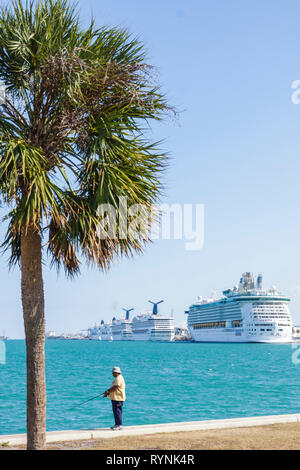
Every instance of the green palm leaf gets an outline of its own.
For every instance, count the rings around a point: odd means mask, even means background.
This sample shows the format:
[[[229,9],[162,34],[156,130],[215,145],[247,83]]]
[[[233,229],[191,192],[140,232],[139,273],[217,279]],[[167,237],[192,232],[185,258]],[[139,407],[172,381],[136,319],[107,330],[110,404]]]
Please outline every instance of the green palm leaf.
[[[126,31],[115,28],[96,28],[93,20],[88,30],[81,30],[77,10],[62,0],[35,3],[30,2],[23,6],[21,1],[15,1],[11,7],[2,9],[0,17],[0,77],[6,84],[8,97],[0,112],[0,189],[3,201],[15,205],[9,216],[11,222],[4,245],[12,250],[11,262],[19,262],[19,247],[21,231],[32,223],[46,236],[45,231],[50,230],[48,249],[54,265],[61,266],[67,258],[65,267],[69,275],[79,271],[79,262],[70,263],[70,256],[78,260],[82,254],[102,268],[107,268],[113,259],[113,254],[140,252],[145,240],[126,242],[110,241],[102,251],[94,240],[93,232],[97,223],[97,209],[99,204],[108,203],[117,208],[120,196],[127,196],[129,205],[142,203],[146,207],[157,201],[161,192],[161,174],[166,164],[166,155],[158,150],[158,144],[149,142],[143,135],[143,121],[160,118],[169,109],[158,88],[151,85],[152,69],[144,63],[145,54],[141,43]],[[67,220],[68,224],[62,227],[58,221]],[[147,215],[144,226],[149,226],[149,219]]]

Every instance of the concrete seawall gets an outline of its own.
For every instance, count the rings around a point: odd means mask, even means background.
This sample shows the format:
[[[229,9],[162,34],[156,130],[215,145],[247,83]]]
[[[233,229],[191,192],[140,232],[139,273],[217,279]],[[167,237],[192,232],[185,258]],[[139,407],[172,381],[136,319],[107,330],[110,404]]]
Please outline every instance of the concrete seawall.
[[[69,441],[95,439],[106,439],[121,436],[134,436],[187,431],[193,431],[213,429],[233,428],[270,425],[270,424],[300,422],[300,414],[288,414],[284,415],[275,415],[244,418],[223,419],[187,422],[169,423],[133,426],[126,426],[120,431],[113,431],[109,428],[105,428],[81,430],[77,430],[55,431],[47,432],[47,443]],[[0,445],[8,442],[10,446],[26,444],[26,434],[14,434],[12,435],[0,435]]]

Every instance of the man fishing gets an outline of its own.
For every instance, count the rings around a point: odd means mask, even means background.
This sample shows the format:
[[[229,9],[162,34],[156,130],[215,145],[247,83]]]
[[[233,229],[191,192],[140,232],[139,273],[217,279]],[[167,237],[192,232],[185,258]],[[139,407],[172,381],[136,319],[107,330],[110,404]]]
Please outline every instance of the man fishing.
[[[126,398],[125,389],[125,382],[119,367],[113,367],[112,374],[115,378],[110,388],[104,392],[104,397],[110,396],[109,397],[112,403],[112,407],[115,421],[115,425],[110,428],[113,430],[122,430],[122,417],[123,405]]]

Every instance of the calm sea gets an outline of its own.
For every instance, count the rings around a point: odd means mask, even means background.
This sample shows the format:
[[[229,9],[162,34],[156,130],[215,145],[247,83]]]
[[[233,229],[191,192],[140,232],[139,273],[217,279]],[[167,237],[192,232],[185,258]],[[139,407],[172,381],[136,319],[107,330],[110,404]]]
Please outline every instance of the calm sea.
[[[47,430],[79,429],[109,426],[113,421],[109,399],[96,399],[74,410],[69,410],[82,401],[100,393],[110,386],[112,379],[111,370],[116,364],[122,368],[127,387],[127,400],[124,409],[124,425],[129,425],[240,417],[274,414],[300,413],[300,366],[292,363],[291,357],[294,350],[291,345],[241,344],[170,343],[132,342],[63,341],[47,340],[46,346],[47,388]],[[25,345],[23,340],[7,341],[6,365],[0,364],[0,434],[25,432]]]

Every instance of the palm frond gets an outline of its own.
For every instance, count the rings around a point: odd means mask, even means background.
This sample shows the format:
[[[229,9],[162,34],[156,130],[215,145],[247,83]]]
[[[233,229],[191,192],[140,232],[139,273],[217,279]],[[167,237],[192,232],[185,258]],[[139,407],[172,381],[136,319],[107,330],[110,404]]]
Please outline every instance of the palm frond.
[[[0,79],[5,82],[7,94],[6,101],[0,105],[0,198],[10,208],[7,217],[9,224],[3,247],[11,251],[10,262],[14,264],[20,260],[20,240],[29,225],[33,224],[45,236],[48,231],[47,247],[53,264],[72,275],[78,273],[82,258],[104,270],[108,268],[115,257],[142,252],[149,240],[148,233],[152,218],[151,205],[159,200],[163,189],[162,176],[167,164],[167,154],[160,149],[161,143],[151,142],[144,132],[144,126],[153,120],[159,120],[172,110],[168,105],[156,82],[154,70],[147,63],[143,44],[124,29],[103,27],[97,28],[93,19],[87,29],[81,29],[78,9],[66,0],[52,0],[28,1],[14,0],[9,6],[0,9]],[[118,231],[114,237],[98,211],[101,204],[109,204],[116,211],[122,197],[126,197],[129,206],[140,204],[142,210],[137,229],[124,238]],[[129,216],[129,225],[133,217]]]

